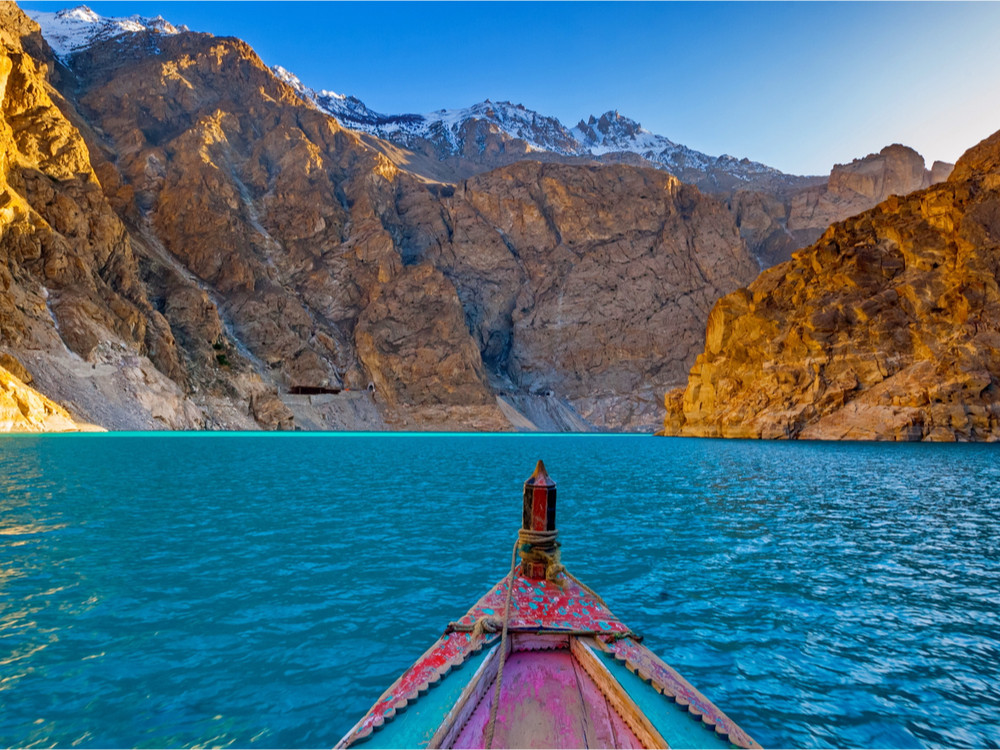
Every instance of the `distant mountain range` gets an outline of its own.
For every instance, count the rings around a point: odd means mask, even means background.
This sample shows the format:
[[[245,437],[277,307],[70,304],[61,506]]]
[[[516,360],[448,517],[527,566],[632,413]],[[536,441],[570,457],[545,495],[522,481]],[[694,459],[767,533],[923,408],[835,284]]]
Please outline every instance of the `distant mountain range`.
[[[430,151],[440,158],[452,156],[475,160],[483,159],[489,167],[500,165],[488,158],[490,147],[501,146],[503,151],[519,158],[537,158],[541,154],[612,163],[622,162],[665,169],[682,180],[713,192],[743,189],[803,186],[818,179],[787,174],[762,163],[727,155],[711,156],[646,130],[637,122],[612,109],[597,117],[592,115],[569,128],[557,119],[507,101],[494,102],[489,99],[465,108],[437,110],[426,114],[385,114],[374,111],[358,98],[324,90],[318,92],[305,86],[295,75],[277,65],[273,70],[276,76],[296,89],[303,98],[337,119],[346,127],[370,134],[416,151]]]

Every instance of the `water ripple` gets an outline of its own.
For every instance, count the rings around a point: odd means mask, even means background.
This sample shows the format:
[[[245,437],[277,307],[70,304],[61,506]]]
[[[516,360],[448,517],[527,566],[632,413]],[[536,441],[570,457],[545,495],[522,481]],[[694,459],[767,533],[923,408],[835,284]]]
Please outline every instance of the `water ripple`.
[[[557,480],[565,562],[659,653],[766,746],[843,747],[1000,746],[1000,467],[994,446],[772,444],[617,436],[103,436],[6,437],[0,447],[0,747],[331,747],[398,674],[505,572],[520,511],[519,485],[542,456]]]

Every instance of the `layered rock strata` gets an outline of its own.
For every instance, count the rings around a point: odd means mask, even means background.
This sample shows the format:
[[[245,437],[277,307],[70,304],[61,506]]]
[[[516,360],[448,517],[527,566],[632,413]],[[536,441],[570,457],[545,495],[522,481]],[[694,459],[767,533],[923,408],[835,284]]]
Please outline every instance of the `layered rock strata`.
[[[751,279],[757,269],[722,205],[663,172],[622,166],[585,168],[524,163],[472,178],[455,196],[464,200],[451,206],[458,228],[465,216],[487,225],[452,244],[459,253],[436,261],[454,278],[461,297],[482,300],[475,306],[474,329],[487,363],[525,392],[564,396],[584,418],[598,425],[644,426],[658,414],[660,383],[681,383],[695,352],[699,321],[704,320],[718,295]],[[486,246],[491,246],[499,273],[475,272]]]
[[[776,438],[920,440],[1000,440],[1000,132],[966,152],[946,182],[902,197],[891,197],[873,209],[831,227],[818,242],[786,262],[762,273],[751,285],[719,300],[709,317],[704,350],[691,370],[687,388],[666,394],[665,433],[674,435]]]
[[[46,80],[47,67],[32,55],[44,55],[47,48],[36,27],[10,2],[0,5],[0,206],[0,343],[6,355],[26,364],[35,375],[34,385],[53,396],[48,376],[61,368],[67,372],[59,380],[63,387],[74,390],[88,381],[77,376],[93,374],[91,356],[100,342],[119,345],[140,359],[154,376],[170,384],[153,363],[168,371],[177,353],[168,327],[152,307],[140,282],[138,265],[125,228],[112,209],[91,166],[88,150],[77,130],[57,105],[60,98]],[[64,420],[66,412],[43,400],[42,412]],[[184,427],[195,426],[196,422],[177,422],[173,414],[173,424]],[[153,417],[147,410],[141,417],[144,424]],[[89,421],[90,414],[76,413]]]

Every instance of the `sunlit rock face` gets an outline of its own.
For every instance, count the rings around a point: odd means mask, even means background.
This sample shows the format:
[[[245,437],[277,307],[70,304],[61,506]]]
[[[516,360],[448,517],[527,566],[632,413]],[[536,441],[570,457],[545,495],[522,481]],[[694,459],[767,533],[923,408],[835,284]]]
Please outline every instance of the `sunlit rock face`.
[[[751,162],[712,161],[669,142],[658,154],[713,189],[732,190],[747,175],[774,190],[735,197],[727,207],[660,170],[621,164],[594,166],[592,157],[628,162],[622,144],[664,141],[614,112],[569,131],[518,107],[491,103],[441,138],[458,138],[461,159],[482,162],[449,185],[427,181],[428,156],[343,127],[265,66],[246,44],[150,22],[126,29],[80,16],[101,31],[80,45],[62,39],[58,61],[31,22],[8,4],[2,17],[8,73],[4,101],[5,195],[0,348],[26,364],[39,388],[82,419],[115,428],[344,428],[361,418],[365,427],[508,429],[511,417],[495,399],[566,417],[555,425],[645,429],[660,421],[660,393],[682,383],[696,356],[714,300],[749,282],[759,266],[745,246],[790,248],[836,211],[856,210],[927,176],[908,150],[896,147],[842,168],[811,198],[792,197],[804,184]],[[535,141],[554,152],[569,150],[573,138],[591,151],[566,158],[591,164],[543,163]],[[354,394],[348,406],[285,397],[304,389]],[[527,120],[542,128],[519,147],[504,127]]]
[[[328,116],[307,105],[271,73],[243,42],[189,33],[156,40],[157,55],[149,55],[150,35],[139,34],[105,45],[93,45],[73,57],[80,113],[105,135],[104,146],[117,157],[106,186],[143,239],[156,272],[149,275],[164,300],[164,314],[188,353],[187,361],[194,374],[216,371],[219,356],[227,357],[226,369],[253,368],[278,389],[365,390],[368,383],[375,387],[374,405],[389,426],[510,428],[498,409],[453,284],[432,266],[427,276],[408,266],[418,260],[408,238],[412,232],[399,207],[440,218],[443,209],[437,196]],[[250,398],[254,416],[268,415],[286,428],[280,409],[259,408],[259,398]],[[441,223],[434,241],[448,243],[448,227]],[[230,377],[229,390],[239,397],[241,384]]]
[[[65,409],[28,386],[23,380],[4,367],[0,367],[0,432],[30,432],[75,431],[79,429]]]
[[[36,26],[10,2],[0,5],[0,289],[0,354],[26,364],[35,377],[33,385],[66,405],[84,403],[110,381],[94,372],[94,354],[101,343],[126,353],[159,385],[164,384],[177,399],[168,424],[187,428],[201,424],[198,409],[185,402],[170,376],[181,378],[175,345],[167,324],[152,306],[140,279],[139,266],[127,231],[107,199],[90,162],[89,151],[77,127],[64,114],[65,103],[45,78],[52,65],[51,55]],[[24,424],[11,411],[4,423],[7,429],[36,428],[65,429],[66,412],[45,399],[17,395],[25,392],[20,386],[7,392],[23,407]],[[146,407],[115,387],[119,404],[128,401],[131,415],[127,426],[166,426]],[[96,421],[86,408],[72,410],[86,421]],[[100,396],[96,399],[110,409],[115,401]]]
[[[788,261],[763,273],[749,286],[720,299],[709,316],[704,349],[691,371],[687,387],[667,394],[666,433],[679,435],[780,438],[923,440],[996,440],[1000,433],[1000,132],[965,153],[946,182],[900,197],[890,197],[873,209],[832,226],[820,240]],[[860,185],[875,191],[889,188],[865,176]],[[903,176],[916,181],[916,168]]]

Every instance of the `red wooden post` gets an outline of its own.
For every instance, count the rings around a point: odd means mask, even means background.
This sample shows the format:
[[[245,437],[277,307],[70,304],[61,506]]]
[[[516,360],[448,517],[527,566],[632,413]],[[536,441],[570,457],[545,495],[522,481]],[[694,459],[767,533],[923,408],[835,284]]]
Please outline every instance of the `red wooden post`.
[[[556,531],[556,483],[548,476],[543,462],[539,460],[533,474],[524,484],[522,519],[522,529],[534,531]],[[546,578],[546,565],[542,562],[522,563],[522,572],[525,577],[536,579]]]

